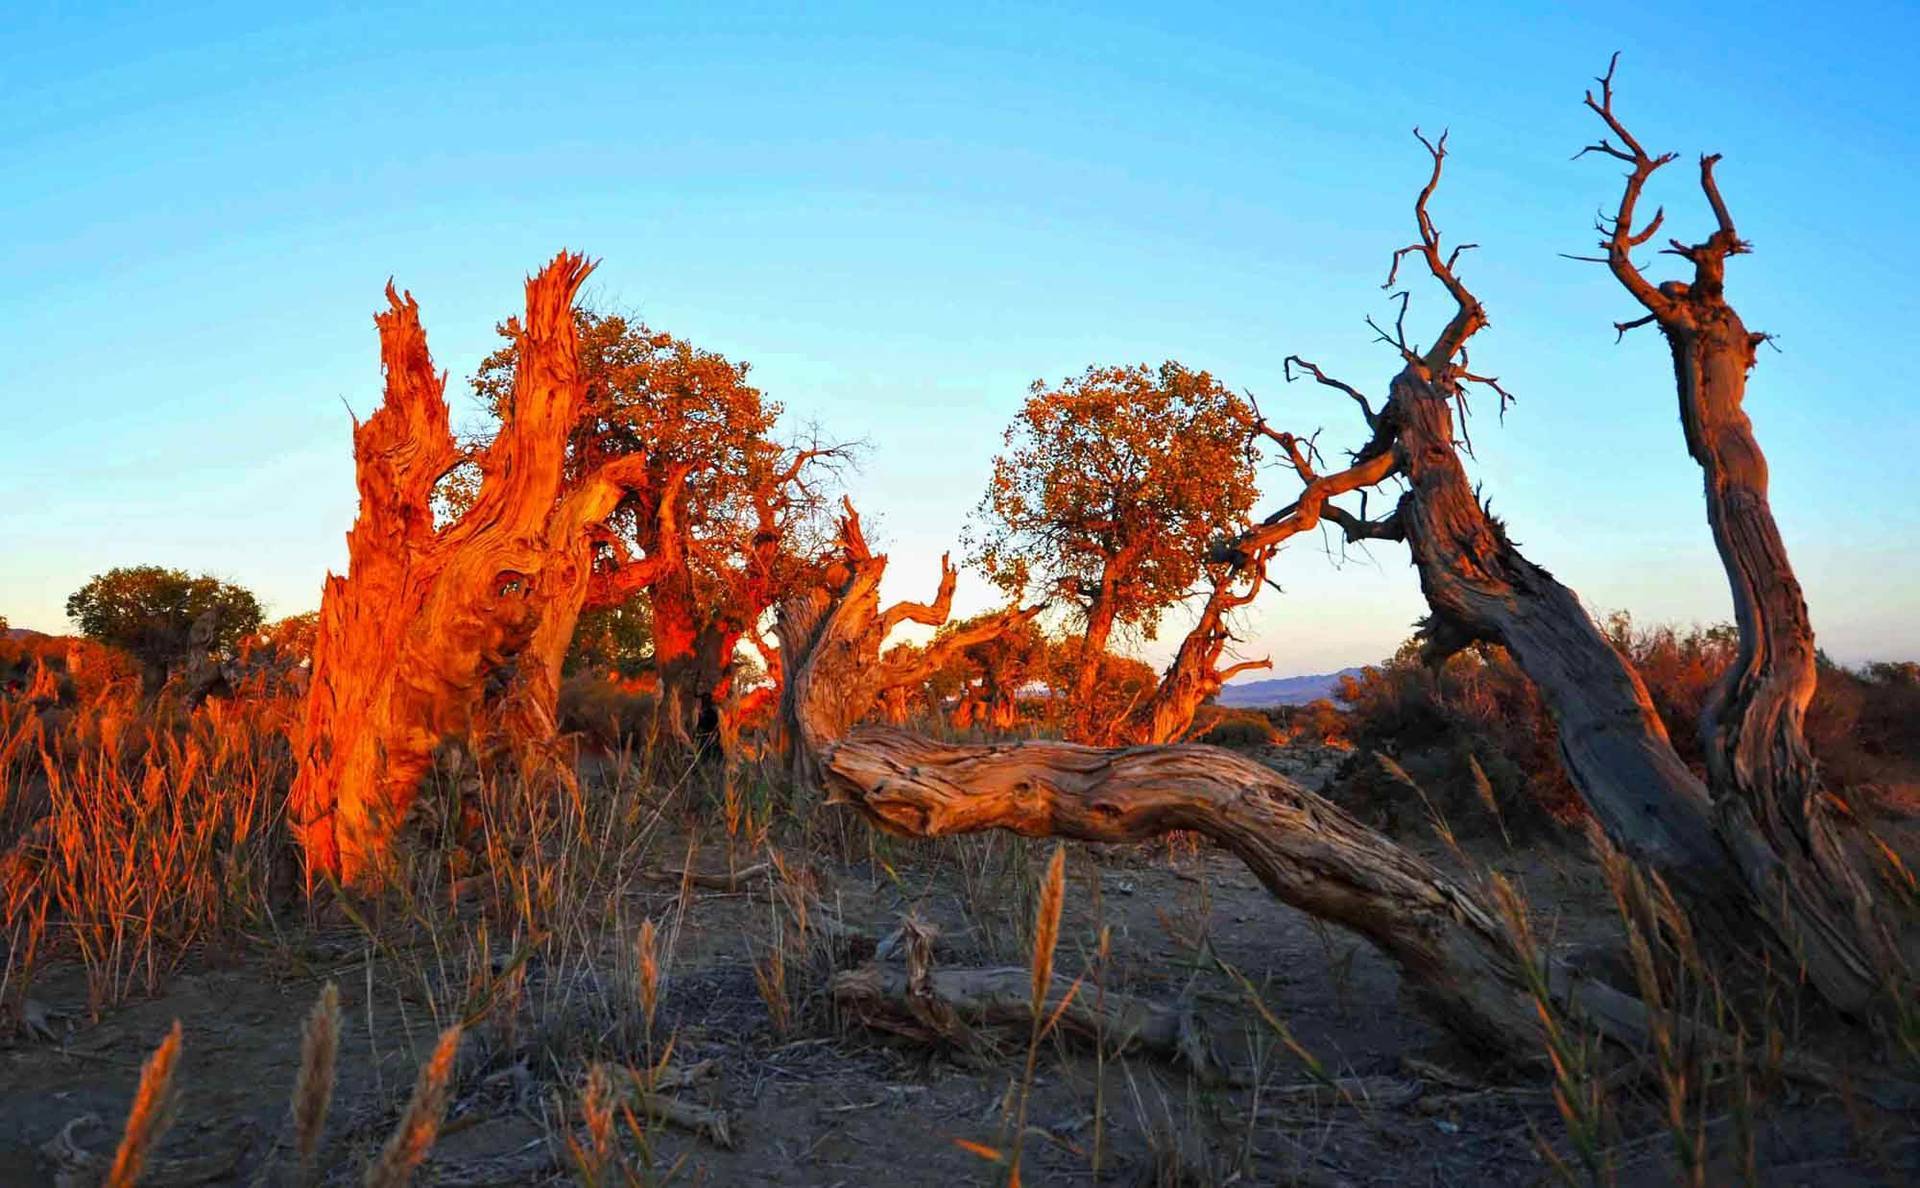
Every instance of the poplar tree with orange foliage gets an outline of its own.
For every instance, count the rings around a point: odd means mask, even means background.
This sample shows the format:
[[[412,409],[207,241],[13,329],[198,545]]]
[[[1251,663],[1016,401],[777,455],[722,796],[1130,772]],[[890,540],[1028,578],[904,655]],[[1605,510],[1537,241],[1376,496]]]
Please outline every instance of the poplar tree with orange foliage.
[[[1015,600],[1035,591],[1070,605],[1082,633],[1081,658],[1070,696],[1073,735],[1093,738],[1103,727],[1092,715],[1100,664],[1116,628],[1132,629],[1151,639],[1164,612],[1189,594],[1202,576],[1210,542],[1239,530],[1256,494],[1255,460],[1249,431],[1256,418],[1248,403],[1207,374],[1170,360],[1155,368],[1144,365],[1093,367],[1055,387],[1038,380],[1005,438],[970,534],[970,559]]]
[[[749,366],[619,315],[575,311],[587,410],[568,440],[568,476],[589,475],[613,458],[644,458],[644,474],[607,522],[586,607],[589,612],[623,606],[646,591],[655,666],[660,682],[658,734],[699,750],[720,736],[738,645],[755,633],[769,610],[811,565],[824,539],[814,528],[822,507],[820,486],[849,452],[846,446],[784,446],[773,437],[781,409],[748,380]],[[475,393],[496,416],[507,409],[515,378],[516,348],[511,341],[484,361],[472,382]]]

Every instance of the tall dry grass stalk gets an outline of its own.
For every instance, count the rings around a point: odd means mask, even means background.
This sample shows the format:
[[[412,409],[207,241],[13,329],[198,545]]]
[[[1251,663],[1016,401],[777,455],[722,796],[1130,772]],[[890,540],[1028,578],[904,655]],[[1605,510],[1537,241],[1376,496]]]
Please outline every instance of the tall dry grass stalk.
[[[404,1188],[435,1142],[448,1105],[455,1059],[462,1033],[461,1026],[455,1025],[443,1031],[429,1060],[420,1070],[414,1090],[400,1121],[378,1158],[368,1169],[364,1181],[365,1188]]]
[[[654,1024],[659,997],[660,977],[656,931],[652,918],[643,919],[636,943],[637,982],[645,1029],[646,1046],[651,1050]]]
[[[1011,1188],[1018,1188],[1029,1100],[1036,1069],[1038,1048],[1051,1023],[1047,1010],[1064,899],[1065,849],[1056,845],[1041,884],[1037,907],[1031,956],[1030,1037],[1016,1109],[1007,1180]],[[1078,987],[1066,994],[1054,1015],[1064,1011]]]
[[[302,1060],[296,1081],[292,1103],[296,1146],[304,1178],[311,1170],[325,1124],[333,1092],[342,1021],[337,983],[329,982],[322,990],[306,1022],[302,1042]]]
[[[587,1140],[583,1146],[570,1132],[566,1134],[565,1141],[582,1179],[589,1188],[598,1188],[612,1163],[615,1152],[613,1122],[616,1102],[611,1078],[606,1066],[597,1062],[590,1067],[581,1095],[580,1107]]]
[[[1598,1070],[1599,1037],[1562,1019],[1547,982],[1544,958],[1532,928],[1527,901],[1509,880],[1497,872],[1489,872],[1486,883],[1518,968],[1541,1023],[1542,1041],[1553,1072],[1552,1097],[1590,1185],[1600,1186],[1615,1183],[1615,1171],[1606,1138],[1611,1128],[1611,1112],[1603,1079]],[[1577,1183],[1572,1171],[1546,1141],[1536,1134],[1536,1150],[1561,1182]]]
[[[11,987],[31,980],[33,960],[50,952],[75,955],[86,973],[89,1009],[95,1016],[139,990],[152,994],[195,942],[245,932],[270,915],[268,894],[276,859],[285,846],[284,792],[292,770],[288,733],[294,726],[299,703],[289,696],[258,696],[211,703],[188,715],[166,705],[144,707],[132,693],[109,688],[92,702],[43,721],[32,711],[0,703],[0,853],[0,901],[11,933],[16,921],[54,921],[56,945],[9,948],[5,979]],[[30,822],[17,809],[30,800],[45,808]],[[44,787],[44,796],[22,797],[21,790]]]
[[[181,1023],[176,1019],[169,1033],[143,1066],[141,1080],[119,1145],[104,1182],[107,1188],[132,1188],[139,1180],[149,1156],[172,1121],[174,1101],[174,1080],[182,1039]]]

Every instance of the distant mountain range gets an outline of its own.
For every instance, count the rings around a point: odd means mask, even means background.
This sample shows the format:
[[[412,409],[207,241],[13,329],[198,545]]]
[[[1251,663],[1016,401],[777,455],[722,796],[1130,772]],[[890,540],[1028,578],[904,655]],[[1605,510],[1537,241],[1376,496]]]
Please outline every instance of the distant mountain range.
[[[1333,697],[1342,676],[1358,676],[1362,668],[1351,667],[1332,673],[1308,675],[1230,683],[1223,688],[1217,698],[1219,705],[1238,708],[1263,708],[1286,705],[1300,705],[1319,699]]]

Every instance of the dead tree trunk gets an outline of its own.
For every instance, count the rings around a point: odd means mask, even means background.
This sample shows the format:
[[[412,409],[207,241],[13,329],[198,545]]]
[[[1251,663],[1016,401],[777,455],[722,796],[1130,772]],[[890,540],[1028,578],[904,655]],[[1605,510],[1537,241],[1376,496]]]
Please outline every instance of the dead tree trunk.
[[[470,728],[490,679],[525,661],[515,678],[538,683],[525,704],[535,711],[519,730],[551,730],[551,715],[539,723],[538,706],[551,706],[557,654],[563,653],[592,572],[592,528],[610,514],[643,461],[620,458],[560,499],[565,446],[582,406],[571,301],[590,268],[583,258],[564,252],[527,284],[526,324],[510,323],[520,350],[512,412],[494,443],[477,459],[484,476],[476,501],[458,520],[436,531],[430,502],[435,483],[462,458],[449,431],[443,374],[435,372],[413,299],[388,292],[390,308],[377,317],[387,384],[383,405],[353,432],[360,510],[349,536],[348,575],[329,576],[323,593],[305,725],[289,808],[310,872],[352,883],[376,879],[438,745]]]
[[[1618,209],[1602,222],[1604,263],[1648,313],[1616,327],[1620,334],[1650,322],[1658,325],[1671,349],[1685,442],[1703,474],[1709,525],[1731,589],[1739,638],[1737,658],[1708,698],[1699,726],[1716,805],[1735,856],[1756,899],[1782,903],[1810,975],[1831,1002],[1858,1011],[1899,972],[1900,957],[1889,925],[1882,923],[1858,853],[1848,854],[1834,798],[1824,790],[1804,734],[1804,715],[1817,687],[1816,650],[1808,609],[1769,503],[1767,462],[1743,406],[1748,375],[1766,335],[1750,332],[1724,295],[1726,259],[1747,251],[1713,175],[1718,155],[1701,157],[1699,183],[1716,216],[1716,230],[1701,244],[1671,240],[1671,251],[1694,265],[1693,281],[1653,285],[1632,261],[1632,251],[1659,231],[1660,213],[1636,233],[1636,206],[1649,177],[1674,155],[1650,156],[1612,111],[1612,62],[1597,101],[1590,91],[1585,101],[1621,143],[1604,140],[1587,148],[1630,165]]]
[[[877,590],[887,562],[886,555],[872,555],[850,501],[841,520],[839,555],[823,566],[818,584],[781,602],[775,624],[786,679],[781,691],[779,744],[788,749],[790,785],[800,795],[823,787],[817,759],[824,747],[871,713],[886,692],[923,681],[958,651],[991,638],[1038,613],[1041,607],[1008,611],[937,639],[913,654],[881,658],[881,647],[894,628],[908,621],[938,627],[948,619],[958,572],[943,558],[941,583],[933,603],[900,602],[882,611]]]
[[[1305,485],[1301,497],[1243,537],[1236,548],[1247,556],[1331,520],[1350,538],[1398,539],[1408,543],[1432,616],[1426,628],[1431,652],[1438,657],[1478,640],[1507,647],[1553,712],[1562,759],[1581,796],[1617,845],[1703,900],[1723,900],[1736,893],[1705,789],[1674,752],[1642,681],[1596,626],[1574,593],[1520,553],[1481,502],[1460,460],[1455,410],[1465,408],[1464,383],[1488,383],[1506,400],[1496,381],[1470,373],[1458,361],[1469,339],[1487,323],[1483,307],[1452,270],[1461,248],[1444,257],[1426,205],[1438,184],[1445,155],[1445,137],[1436,144],[1422,139],[1432,158],[1432,174],[1415,203],[1420,242],[1396,252],[1390,286],[1405,255],[1416,254],[1455,300],[1456,312],[1431,348],[1421,353],[1408,344],[1401,324],[1381,336],[1401,354],[1403,365],[1378,412],[1362,394],[1300,358],[1288,359],[1289,379],[1297,369],[1355,399],[1373,432],[1348,469],[1329,476],[1316,473],[1304,439],[1270,430]],[[1408,485],[1393,515],[1379,521],[1358,520],[1329,502],[1335,496],[1372,487],[1396,475]]]
[[[1426,634],[1436,657],[1478,640],[1504,646],[1536,685],[1554,717],[1562,760],[1577,790],[1616,846],[1660,872],[1719,933],[1762,936],[1777,952],[1803,964],[1824,996],[1843,1009],[1860,1010],[1874,988],[1860,882],[1828,865],[1839,850],[1816,829],[1776,837],[1746,808],[1745,793],[1716,783],[1714,796],[1677,756],[1637,673],[1602,635],[1574,593],[1521,554],[1480,501],[1459,459],[1466,383],[1481,383],[1508,398],[1495,380],[1472,373],[1464,363],[1466,341],[1487,324],[1484,309],[1453,270],[1462,247],[1445,254],[1427,210],[1445,156],[1445,139],[1427,144],[1434,168],[1415,205],[1420,241],[1395,253],[1389,286],[1403,257],[1416,254],[1454,299],[1457,310],[1435,343],[1423,353],[1408,344],[1401,324],[1380,336],[1399,351],[1404,363],[1378,413],[1361,393],[1300,359],[1288,362],[1357,401],[1374,434],[1347,471],[1319,476],[1299,438],[1273,431],[1306,487],[1301,497],[1240,540],[1242,556],[1330,520],[1352,539],[1395,539],[1407,542],[1432,614]],[[1782,640],[1753,638],[1754,609],[1743,610],[1742,633],[1768,673],[1779,663],[1796,676],[1749,681],[1737,668],[1728,687],[1764,689],[1757,723],[1736,692],[1741,728],[1709,735],[1709,751],[1738,737],[1743,759],[1716,759],[1716,768],[1764,770],[1776,791],[1799,769],[1780,728],[1796,716],[1782,708],[1810,690],[1811,668],[1800,668],[1805,614],[1796,588],[1768,592]],[[1753,507],[1752,438],[1729,432],[1720,439],[1746,478],[1728,487],[1728,535],[1745,536],[1729,568],[1762,570],[1779,544],[1769,517]],[[1408,485],[1392,516],[1375,522],[1351,516],[1327,501],[1397,476]],[[1805,813],[1777,798],[1767,811],[1805,823]],[[1773,767],[1753,765],[1753,749],[1787,760]],[[1622,253],[1651,236],[1651,227],[1636,237],[1622,231]],[[1728,362],[1720,359],[1710,380],[1725,385]],[[1757,724],[1766,742],[1746,743]],[[1631,202],[1619,222],[1631,226]],[[1723,704],[1709,722],[1728,718]]]

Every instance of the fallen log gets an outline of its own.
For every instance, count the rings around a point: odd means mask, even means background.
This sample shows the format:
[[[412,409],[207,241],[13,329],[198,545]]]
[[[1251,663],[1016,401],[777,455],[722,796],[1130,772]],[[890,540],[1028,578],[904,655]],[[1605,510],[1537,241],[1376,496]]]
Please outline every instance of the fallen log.
[[[1405,990],[1442,1026],[1483,1047],[1530,1064],[1541,1059],[1537,986],[1555,1003],[1617,1039],[1634,1044],[1646,1037],[1646,1008],[1637,1000],[1550,960],[1538,972],[1526,970],[1501,920],[1471,890],[1326,800],[1270,769],[1227,750],[1199,745],[1106,749],[1049,741],[966,745],[942,743],[892,728],[864,726],[825,747],[819,758],[830,802],[850,805],[886,832],[928,839],[991,829],[1093,842],[1138,842],[1180,829],[1202,834],[1235,854],[1284,903],[1361,934],[1398,965]]]
[[[870,964],[836,974],[831,987],[836,1006],[863,1026],[922,1041],[938,1042],[969,1052],[994,1042],[982,1033],[1003,1029],[1025,1033],[1032,1023],[1033,972],[1025,967],[922,969],[891,965]],[[1186,1066],[1205,1082],[1228,1080],[1197,1017],[1189,1011],[1114,991],[1097,992],[1091,987],[1056,976],[1051,982],[1045,1010],[1048,1018],[1058,1013],[1057,1027],[1066,1033],[1104,1045],[1112,1055],[1140,1052]]]

